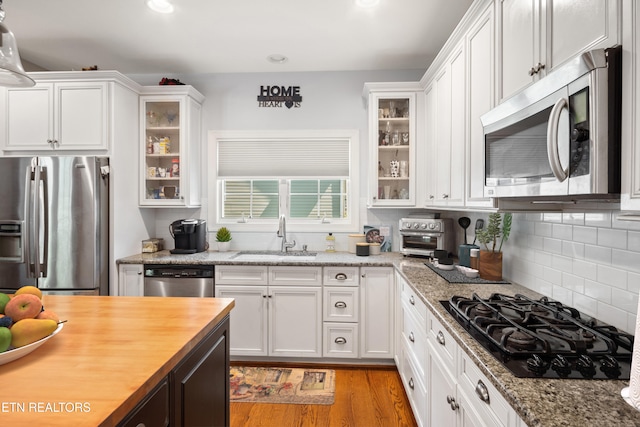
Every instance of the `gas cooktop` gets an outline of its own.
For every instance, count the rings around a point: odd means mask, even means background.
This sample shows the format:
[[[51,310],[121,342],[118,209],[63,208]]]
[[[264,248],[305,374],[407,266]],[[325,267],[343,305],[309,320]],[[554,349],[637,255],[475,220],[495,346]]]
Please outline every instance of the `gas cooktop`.
[[[480,344],[517,377],[530,378],[613,379],[629,379],[634,337],[611,326],[581,313],[575,309],[544,297],[536,301],[518,293],[514,296],[495,293],[485,300],[475,294],[470,298],[455,296],[441,303],[453,316]]]

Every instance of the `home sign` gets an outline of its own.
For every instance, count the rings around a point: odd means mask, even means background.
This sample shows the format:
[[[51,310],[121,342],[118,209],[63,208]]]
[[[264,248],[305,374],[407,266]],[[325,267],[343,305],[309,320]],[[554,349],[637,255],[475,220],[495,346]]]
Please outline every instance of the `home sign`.
[[[294,86],[260,85],[260,93],[257,98],[259,108],[260,107],[277,108],[281,108],[284,106],[288,108],[300,108],[302,99],[300,95],[300,86]]]

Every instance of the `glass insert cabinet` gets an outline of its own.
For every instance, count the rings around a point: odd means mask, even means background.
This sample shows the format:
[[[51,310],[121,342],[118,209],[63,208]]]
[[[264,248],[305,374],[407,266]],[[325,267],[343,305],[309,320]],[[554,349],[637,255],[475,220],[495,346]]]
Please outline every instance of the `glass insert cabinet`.
[[[385,207],[416,206],[415,190],[416,112],[416,95],[419,89],[416,83],[365,83],[365,93],[368,104],[369,124],[369,188],[368,207]]]
[[[204,98],[190,86],[159,86],[150,89],[140,98],[141,148],[141,180],[139,204],[146,207],[200,207],[200,178],[199,174],[201,137],[201,104]]]

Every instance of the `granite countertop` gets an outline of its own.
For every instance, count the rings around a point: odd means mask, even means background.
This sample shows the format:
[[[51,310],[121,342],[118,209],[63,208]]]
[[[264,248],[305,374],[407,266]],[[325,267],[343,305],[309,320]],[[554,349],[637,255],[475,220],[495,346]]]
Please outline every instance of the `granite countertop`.
[[[468,354],[489,380],[503,395],[529,427],[582,427],[623,425],[640,427],[640,413],[625,402],[619,392],[628,385],[628,381],[518,378],[504,367],[466,332],[451,316],[439,302],[456,295],[468,297],[475,293],[484,298],[488,297],[493,293],[503,293],[511,295],[518,293],[534,298],[541,298],[540,294],[517,284],[451,284],[424,265],[425,259],[405,257],[398,253],[384,253],[380,255],[365,257],[343,252],[327,253],[318,251],[315,260],[286,261],[286,265],[321,266],[325,265],[364,266],[394,266],[421,297],[430,310],[454,338],[463,350]],[[226,265],[284,265],[279,261],[238,261],[233,258],[238,252],[218,252],[212,251],[189,255],[173,255],[166,251],[141,254],[118,260],[119,264],[203,264]]]

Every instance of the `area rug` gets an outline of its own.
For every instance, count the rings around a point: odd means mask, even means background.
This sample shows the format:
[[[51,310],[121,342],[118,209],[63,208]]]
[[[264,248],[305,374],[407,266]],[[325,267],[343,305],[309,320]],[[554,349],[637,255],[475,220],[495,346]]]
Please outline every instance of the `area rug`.
[[[330,405],[334,403],[335,381],[335,370],[300,368],[276,368],[232,366],[230,370],[230,398],[231,402],[302,404]]]

